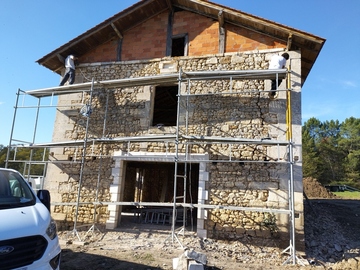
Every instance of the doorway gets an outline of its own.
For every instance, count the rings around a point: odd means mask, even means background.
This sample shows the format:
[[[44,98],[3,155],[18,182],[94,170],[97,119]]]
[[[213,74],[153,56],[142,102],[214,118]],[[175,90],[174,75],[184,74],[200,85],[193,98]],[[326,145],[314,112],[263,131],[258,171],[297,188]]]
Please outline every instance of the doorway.
[[[175,167],[174,163],[166,162],[151,162],[127,161],[125,165],[126,167],[123,200],[125,201],[144,202],[149,203],[153,202],[158,203],[174,203],[174,183]],[[185,163],[179,163],[177,174],[176,202],[181,203],[197,203],[198,199],[199,167],[199,163],[187,163],[185,172]],[[196,221],[196,208],[186,210],[186,217],[187,224],[195,225]],[[129,206],[123,206],[122,211],[124,214],[129,213],[133,213],[136,208],[137,207],[128,205]],[[186,176],[187,177],[180,177],[178,176]]]

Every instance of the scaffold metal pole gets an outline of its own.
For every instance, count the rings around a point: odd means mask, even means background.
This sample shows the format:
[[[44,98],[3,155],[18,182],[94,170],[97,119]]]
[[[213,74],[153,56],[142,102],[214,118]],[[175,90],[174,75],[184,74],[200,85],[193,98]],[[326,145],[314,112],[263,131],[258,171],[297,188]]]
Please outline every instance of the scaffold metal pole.
[[[74,222],[74,227],[72,233],[78,237],[79,241],[81,241],[81,239],[77,231],[77,222],[79,210],[81,194],[82,182],[83,178],[85,161],[86,155],[86,151],[88,135],[88,130],[90,118],[90,113],[87,117],[86,122],[85,136],[83,144],[83,149],[81,162],[80,167],[79,182],[78,187],[77,200],[75,213]],[[90,98],[89,103],[91,107],[93,89],[94,79],[92,79],[92,81],[90,93]]]

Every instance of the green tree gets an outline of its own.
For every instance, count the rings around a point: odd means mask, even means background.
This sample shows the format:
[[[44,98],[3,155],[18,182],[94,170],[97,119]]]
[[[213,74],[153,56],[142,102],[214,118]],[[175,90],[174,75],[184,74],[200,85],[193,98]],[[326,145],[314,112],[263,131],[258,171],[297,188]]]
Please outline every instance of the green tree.
[[[44,148],[36,148],[32,149],[28,148],[19,148],[15,147],[10,150],[8,162],[8,168],[14,169],[18,171],[23,174],[38,175],[43,175],[44,171],[44,165],[40,164],[35,161],[39,161],[48,160],[43,156],[47,157],[48,153],[48,149],[44,154]],[[5,168],[6,163],[8,147],[0,146],[0,166]],[[35,163],[33,163],[29,166],[30,160]],[[29,170],[30,167],[30,172]]]
[[[9,148],[2,146],[4,145],[0,145],[0,167],[5,167],[5,163],[7,154],[7,149]]]
[[[320,122],[317,118],[312,118],[305,122],[302,128],[303,144],[303,175],[306,177],[313,177],[323,184],[334,183],[338,183],[347,184],[355,187],[360,188],[360,119],[350,117],[340,124],[338,120]]]
[[[311,128],[305,124],[303,127],[302,133],[303,141],[302,147],[303,157],[303,173],[304,177],[312,177],[318,179],[321,177],[322,171],[323,171],[321,162],[317,148],[315,143],[315,139],[310,135],[312,131],[308,129]]]
[[[323,163],[325,169],[320,180],[321,183],[328,183],[341,180],[344,176],[344,166],[343,162],[345,156],[338,143],[340,138],[340,133],[341,125],[338,120],[324,121],[321,126],[321,138],[318,143],[319,155]]]
[[[351,117],[346,119],[342,125],[341,132],[341,138],[339,144],[345,156],[344,158],[345,178],[344,180],[350,185],[353,185],[360,188],[360,119],[355,118]]]
[[[322,123],[318,119],[314,118],[310,118],[307,122],[305,122],[302,128],[303,146],[303,173],[305,177],[313,177],[321,181],[326,173],[326,168],[324,160],[321,158],[319,146],[320,143],[323,138],[323,130]]]
[[[326,184],[336,180],[342,179],[344,173],[343,162],[344,155],[339,151],[338,142],[340,135],[340,130],[341,126],[338,120],[322,122],[315,118],[310,118],[304,125],[302,130],[303,142],[303,168],[304,176],[313,177],[319,180],[322,184]]]

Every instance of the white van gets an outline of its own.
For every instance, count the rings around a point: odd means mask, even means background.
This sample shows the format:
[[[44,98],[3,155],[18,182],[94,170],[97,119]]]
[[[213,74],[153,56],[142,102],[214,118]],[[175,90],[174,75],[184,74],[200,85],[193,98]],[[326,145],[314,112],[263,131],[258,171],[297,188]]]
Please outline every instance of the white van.
[[[55,222],[52,219],[50,213],[50,193],[46,190],[40,190],[36,194],[20,173],[11,169],[0,168],[0,269],[5,270],[9,269],[26,270],[51,270],[60,269],[60,263],[61,251],[57,235]]]

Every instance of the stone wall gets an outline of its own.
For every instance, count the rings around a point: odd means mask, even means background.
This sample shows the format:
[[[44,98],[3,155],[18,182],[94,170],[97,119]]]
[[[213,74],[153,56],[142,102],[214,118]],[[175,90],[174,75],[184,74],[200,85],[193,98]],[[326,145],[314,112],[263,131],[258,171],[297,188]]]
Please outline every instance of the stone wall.
[[[190,90],[192,94],[197,94],[227,92],[231,89],[238,94],[208,95],[191,96],[191,106],[180,111],[180,132],[194,135],[215,136],[256,139],[266,138],[285,140],[285,92],[280,92],[277,100],[270,99],[268,94],[269,82],[261,80],[243,80],[223,81],[198,81],[192,84]],[[205,185],[207,195],[205,203],[212,205],[223,205],[287,208],[287,193],[289,173],[286,163],[265,163],[260,161],[282,161],[286,159],[286,151],[263,145],[235,144],[224,144],[196,144],[189,147],[191,154],[207,153],[214,162],[206,167],[209,177]],[[111,62],[91,64],[81,64],[77,71],[77,82],[90,81],[92,78],[97,81],[157,75],[170,72],[187,71],[240,70],[267,69],[270,57],[277,50],[268,50],[201,57],[190,57],[154,59],[147,61]],[[151,126],[151,106],[154,93],[154,86],[136,86],[131,88],[117,89],[108,91],[101,88],[95,89],[91,104],[93,108],[88,127],[88,137],[101,138],[104,133],[107,138],[111,138],[159,134],[160,130]],[[175,144],[158,142],[132,143],[128,146],[127,142],[90,146],[86,149],[87,155],[83,171],[80,202],[93,202],[97,196],[97,200],[106,202],[120,197],[111,193],[110,188],[114,180],[111,170],[114,165],[112,158],[114,151],[149,152],[160,153],[175,152]],[[223,210],[206,211],[204,218],[204,229],[209,237],[233,238],[245,233],[258,236],[267,237],[287,226],[287,216],[265,213]],[[59,104],[74,104],[72,110],[61,110],[57,113],[53,141],[80,140],[85,137],[86,119],[79,114],[79,105],[89,101],[89,95],[73,94],[59,97]],[[53,178],[47,184],[52,193],[54,202],[76,202],[79,183],[80,163],[71,163],[49,166],[47,177]],[[82,148],[68,147],[64,149],[53,149],[52,159],[74,161],[80,161]],[[297,193],[296,208],[300,214],[297,231],[302,232],[302,203],[301,158],[296,168]],[[79,206],[78,221],[86,223],[93,221],[95,209],[91,203]],[[76,206],[55,206],[54,213],[65,213],[67,222],[73,222]],[[104,223],[109,217],[109,208],[105,205],[96,209],[96,222]],[[301,156],[301,122],[294,126],[295,142],[298,146],[295,150],[295,155]],[[299,97],[294,100],[294,119],[301,119],[300,102]],[[291,67],[298,70],[298,77],[294,77],[294,85],[300,81],[300,61]],[[185,132],[185,111],[189,113],[189,127]],[[297,52],[289,52],[294,61],[301,59]],[[180,144],[179,149],[180,153],[185,153],[185,146]],[[220,161],[230,157],[232,161],[228,163]],[[258,163],[248,163],[242,161],[257,161]],[[188,91],[184,85],[182,92]],[[99,174],[101,183],[98,189]],[[300,92],[298,85],[295,91]]]

